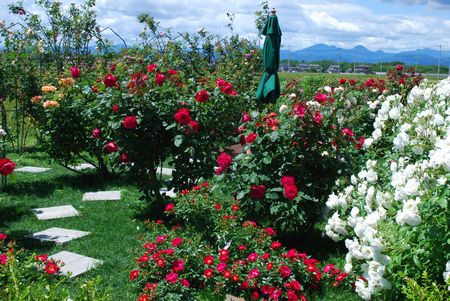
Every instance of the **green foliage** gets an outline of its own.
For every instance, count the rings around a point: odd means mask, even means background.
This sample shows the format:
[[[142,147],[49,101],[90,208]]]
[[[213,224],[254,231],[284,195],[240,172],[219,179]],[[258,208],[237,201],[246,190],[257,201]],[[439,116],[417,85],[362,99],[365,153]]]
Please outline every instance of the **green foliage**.
[[[450,290],[448,290],[446,285],[439,284],[432,280],[434,278],[429,276],[427,272],[424,272],[421,277],[420,282],[410,278],[406,278],[406,283],[402,287],[402,292],[407,300],[414,301],[414,300],[433,301],[446,301],[450,299]]]

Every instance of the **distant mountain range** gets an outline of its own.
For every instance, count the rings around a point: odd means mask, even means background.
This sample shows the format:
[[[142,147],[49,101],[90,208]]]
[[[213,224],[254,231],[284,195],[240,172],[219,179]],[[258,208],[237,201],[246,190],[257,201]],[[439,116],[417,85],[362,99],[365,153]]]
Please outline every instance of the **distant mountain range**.
[[[330,60],[344,62],[369,63],[373,64],[383,62],[401,62],[408,65],[438,65],[439,57],[439,50],[427,48],[420,49],[395,53],[385,52],[380,50],[376,51],[371,51],[363,46],[359,45],[351,49],[346,49],[324,44],[317,44],[302,50],[289,51],[282,49],[280,53],[281,59],[310,62],[324,60]],[[450,66],[450,51],[441,51],[441,66]]]

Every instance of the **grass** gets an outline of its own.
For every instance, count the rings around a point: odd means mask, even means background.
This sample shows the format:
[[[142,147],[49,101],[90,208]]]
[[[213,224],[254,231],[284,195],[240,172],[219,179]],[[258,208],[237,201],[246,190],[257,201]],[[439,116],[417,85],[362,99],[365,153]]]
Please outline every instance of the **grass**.
[[[136,296],[132,289],[128,276],[133,264],[133,254],[132,249],[139,246],[139,240],[135,238],[144,229],[141,213],[145,203],[139,199],[140,194],[135,186],[128,183],[123,179],[109,180],[102,179],[91,172],[85,175],[79,175],[67,170],[56,164],[51,162],[45,154],[39,153],[34,153],[21,156],[9,156],[16,161],[18,167],[28,165],[49,167],[53,170],[44,173],[36,174],[14,172],[14,178],[9,179],[7,193],[2,193],[0,199],[0,232],[4,232],[20,246],[33,252],[53,254],[65,250],[102,260],[104,264],[80,276],[90,278],[100,275],[104,286],[111,286],[113,300],[134,300]],[[62,246],[46,243],[41,243],[26,237],[34,232],[44,230],[51,227],[59,227],[92,232],[89,236],[72,241]],[[29,210],[33,208],[54,206],[72,204],[82,216],[44,221],[39,221]],[[122,201],[92,202],[81,202],[82,196],[84,192],[100,190],[122,190]]]
[[[78,277],[89,279],[100,275],[102,287],[111,287],[112,300],[136,300],[137,294],[128,278],[130,270],[134,268],[134,249],[139,248],[141,243],[137,237],[143,232],[145,228],[143,220],[150,217],[143,212],[148,212],[147,204],[139,198],[141,194],[133,184],[123,178],[108,180],[100,177],[90,170],[83,175],[69,171],[51,161],[45,153],[35,152],[22,155],[11,154],[8,156],[17,163],[17,167],[28,165],[32,166],[51,167],[51,171],[36,174],[15,172],[9,179],[7,191],[0,194],[0,232],[4,232],[20,246],[36,253],[53,254],[64,250],[103,260],[104,264]],[[32,233],[44,230],[51,227],[59,227],[92,232],[84,238],[77,239],[60,246],[49,243],[41,243],[28,237]],[[82,216],[44,221],[38,221],[29,209],[72,204]],[[330,246],[318,237],[303,238],[300,248],[319,258],[324,262],[332,262],[342,250],[337,249],[330,252]],[[349,290],[325,288],[322,293],[310,296],[308,300],[319,301],[334,300],[351,301],[360,299]],[[101,190],[122,190],[122,201],[81,202],[82,196],[84,192]],[[223,301],[223,296],[216,295],[210,291],[204,290],[198,296],[198,301]],[[290,236],[283,239],[291,240]]]

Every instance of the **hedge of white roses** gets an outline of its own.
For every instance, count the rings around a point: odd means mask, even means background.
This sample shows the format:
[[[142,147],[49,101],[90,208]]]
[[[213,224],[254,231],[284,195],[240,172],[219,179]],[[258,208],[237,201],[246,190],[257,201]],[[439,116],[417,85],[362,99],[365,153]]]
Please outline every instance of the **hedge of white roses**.
[[[327,204],[330,214],[325,230],[326,234],[335,241],[344,240],[347,248],[345,271],[364,275],[355,283],[355,289],[359,296],[366,300],[392,287],[391,291],[383,294],[395,294],[403,284],[405,277],[420,280],[421,273],[426,271],[438,282],[449,280],[450,238],[450,216],[448,208],[450,195],[448,184],[450,177],[450,77],[434,85],[425,81],[419,86],[413,88],[406,99],[398,95],[381,95],[372,107],[375,111],[379,107],[373,126],[374,131],[364,144],[367,151],[365,168],[350,178],[350,183],[338,183],[339,191],[330,195]]]

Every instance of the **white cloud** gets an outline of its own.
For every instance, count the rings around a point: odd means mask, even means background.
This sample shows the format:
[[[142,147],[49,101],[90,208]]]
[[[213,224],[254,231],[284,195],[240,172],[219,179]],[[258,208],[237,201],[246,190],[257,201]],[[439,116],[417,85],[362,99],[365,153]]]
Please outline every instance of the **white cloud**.
[[[351,0],[340,1],[336,0],[273,0],[270,4],[276,7],[283,35],[282,45],[295,49],[301,49],[317,43],[325,43],[348,48],[361,44],[373,50],[395,51],[428,47],[435,48],[441,43],[446,50],[450,50],[450,38],[448,34],[450,18],[424,10],[419,13],[403,13],[395,15],[389,10],[393,4],[386,3],[387,0],[378,3],[383,9],[384,13],[376,13],[370,8]],[[161,25],[163,31],[170,27],[173,32],[196,31],[202,27],[212,34],[228,34],[226,12],[235,13],[234,32],[254,40],[258,34],[254,24],[254,11],[258,9],[259,0],[167,0],[163,1],[149,0],[97,0],[97,8],[98,22],[102,28],[109,26],[126,39],[127,43],[135,43],[143,27],[136,20],[137,14],[149,12]],[[398,0],[404,4],[414,4],[450,6],[450,0]],[[13,20],[6,10],[8,0],[0,0],[0,19]],[[25,6],[37,11],[34,0],[24,0]],[[59,0],[66,5],[71,2],[81,3],[83,0]],[[105,32],[107,37],[118,41],[112,32]]]

